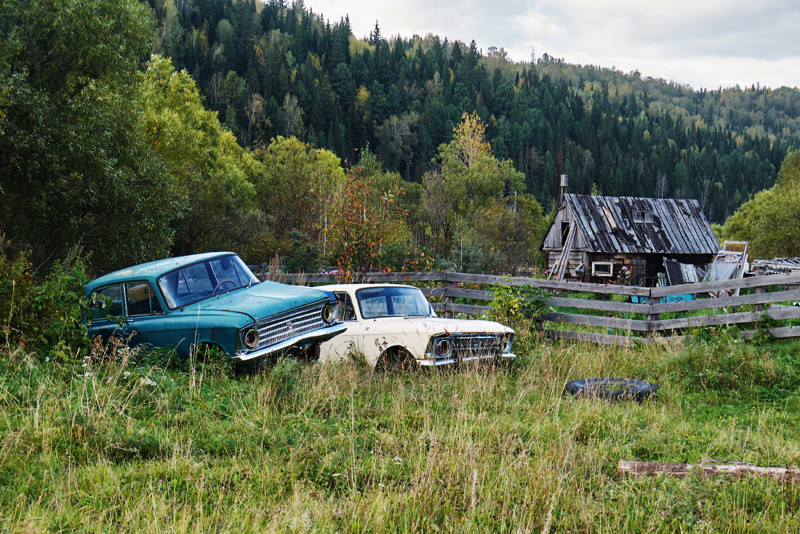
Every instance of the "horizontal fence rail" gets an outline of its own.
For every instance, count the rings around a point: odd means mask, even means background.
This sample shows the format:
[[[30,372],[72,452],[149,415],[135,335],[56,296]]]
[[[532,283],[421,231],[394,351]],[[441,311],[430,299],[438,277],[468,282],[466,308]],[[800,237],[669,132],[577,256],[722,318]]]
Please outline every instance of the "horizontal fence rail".
[[[757,325],[766,316],[776,321],[798,321],[799,325],[775,326],[768,330],[776,338],[800,337],[800,307],[789,305],[800,300],[800,273],[776,274],[733,280],[651,288],[643,287],[569,282],[521,277],[510,277],[440,271],[426,272],[369,273],[358,280],[365,283],[402,283],[419,285],[427,298],[432,299],[436,310],[446,316],[457,314],[480,316],[492,308],[487,304],[493,300],[492,285],[518,286],[527,285],[545,292],[547,299],[547,312],[536,320],[546,336],[553,338],[625,345],[640,342],[651,342],[656,336],[679,337],[698,327],[728,325]],[[316,274],[279,274],[268,278],[285,283],[308,285],[339,284],[336,273]],[[757,329],[742,330],[743,337],[750,338]],[[745,290],[747,294],[735,295],[736,290]]]

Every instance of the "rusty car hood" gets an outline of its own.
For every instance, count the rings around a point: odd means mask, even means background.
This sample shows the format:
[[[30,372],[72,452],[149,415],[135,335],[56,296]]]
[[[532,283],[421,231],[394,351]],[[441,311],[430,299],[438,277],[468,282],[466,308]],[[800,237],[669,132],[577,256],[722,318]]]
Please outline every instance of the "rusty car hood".
[[[206,310],[226,311],[243,313],[257,319],[263,317],[281,313],[289,309],[308,305],[328,299],[328,295],[321,291],[301,286],[291,286],[267,281],[245,288],[234,290],[198,302],[190,306]]]

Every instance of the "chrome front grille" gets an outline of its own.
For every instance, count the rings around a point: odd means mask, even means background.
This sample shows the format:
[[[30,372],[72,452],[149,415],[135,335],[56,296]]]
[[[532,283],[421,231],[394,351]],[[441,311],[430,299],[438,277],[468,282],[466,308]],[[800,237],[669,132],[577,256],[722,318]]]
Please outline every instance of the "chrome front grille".
[[[498,356],[502,353],[505,346],[502,335],[480,334],[452,335],[452,351],[449,357],[461,360],[493,356]]]
[[[280,316],[267,318],[258,322],[257,327],[259,331],[259,342],[256,350],[270,346],[292,338],[307,332],[322,328],[326,326],[322,318],[322,309],[326,303],[321,303],[290,312]]]

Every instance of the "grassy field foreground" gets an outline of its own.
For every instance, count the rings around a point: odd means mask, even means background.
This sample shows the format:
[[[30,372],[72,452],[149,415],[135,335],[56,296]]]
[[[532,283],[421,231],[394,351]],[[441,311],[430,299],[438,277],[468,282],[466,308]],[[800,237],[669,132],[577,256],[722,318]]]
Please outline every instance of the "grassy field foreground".
[[[701,338],[683,346],[659,345],[630,349],[544,342],[535,335],[518,336],[516,361],[496,369],[483,367],[392,376],[376,374],[355,363],[335,366],[303,365],[287,359],[264,373],[231,376],[223,364],[213,362],[188,368],[132,362],[138,356],[58,366],[12,347],[2,350],[0,365],[0,531],[50,531],[129,532],[200,531],[541,532],[546,525],[553,532],[661,531],[778,532],[800,531],[800,488],[765,479],[625,478],[617,473],[617,460],[749,462],[764,466],[800,465],[800,345],[793,343],[751,347],[724,333]],[[656,399],[642,404],[578,400],[561,395],[565,381],[588,376],[622,376],[652,380],[662,387]]]

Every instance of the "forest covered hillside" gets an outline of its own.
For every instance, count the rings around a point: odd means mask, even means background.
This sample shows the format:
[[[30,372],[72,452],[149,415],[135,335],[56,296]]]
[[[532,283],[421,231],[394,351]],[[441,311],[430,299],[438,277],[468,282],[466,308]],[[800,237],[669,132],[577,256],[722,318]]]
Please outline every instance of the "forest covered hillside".
[[[447,142],[462,113],[475,110],[487,125],[486,134],[498,159],[508,158],[525,177],[526,189],[546,206],[556,194],[559,174],[567,173],[574,192],[598,191],[607,194],[698,198],[712,221],[721,222],[754,193],[771,186],[787,150],[800,145],[800,93],[795,89],[731,88],[708,91],[612,69],[571,65],[545,54],[533,62],[513,63],[502,49],[478,50],[474,43],[451,42],[437,36],[383,36],[378,23],[366,41],[354,37],[345,13],[314,14],[301,1],[217,0],[149,0],[158,21],[154,50],[170,57],[177,69],[187,69],[197,82],[207,107],[214,110],[243,146],[261,146],[276,135],[297,136],[313,146],[330,149],[346,162],[357,162],[359,149],[370,147],[388,170],[400,172],[405,180],[419,182],[441,144]]]
[[[10,257],[22,253],[36,267],[69,256],[72,247],[81,247],[95,273],[167,256],[214,250],[235,250],[252,264],[278,258],[287,270],[443,269],[512,273],[538,265],[541,236],[557,194],[560,174],[569,174],[571,192],[697,198],[711,221],[722,223],[757,193],[772,188],[787,154],[800,146],[800,92],[796,89],[738,88],[707,91],[599,67],[571,65],[546,55],[524,64],[511,61],[502,49],[478,50],[475,45],[433,36],[384,37],[378,23],[365,40],[353,34],[345,14],[313,14],[301,1],[217,0],[43,0],[0,3],[0,251]],[[740,236],[741,218],[725,232]],[[782,199],[791,188],[774,192]]]

